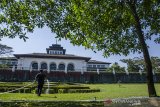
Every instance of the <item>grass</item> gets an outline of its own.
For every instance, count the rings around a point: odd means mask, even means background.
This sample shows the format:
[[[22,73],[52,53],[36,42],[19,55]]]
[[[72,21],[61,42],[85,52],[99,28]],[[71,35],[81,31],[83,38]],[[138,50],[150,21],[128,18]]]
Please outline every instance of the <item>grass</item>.
[[[103,100],[111,98],[123,98],[141,96],[148,96],[147,85],[145,84],[121,84],[120,88],[118,84],[87,84],[84,86],[88,86],[92,89],[97,89],[97,88],[101,90],[101,92],[91,93],[73,93],[55,94],[42,94],[41,97],[39,97],[35,94],[13,93],[4,94],[0,94],[0,100],[4,101],[17,100],[34,100],[53,101],[57,101],[61,100],[65,101],[82,100],[94,100],[94,98],[95,96],[97,100]],[[156,90],[158,95],[160,95],[160,84],[155,84]]]

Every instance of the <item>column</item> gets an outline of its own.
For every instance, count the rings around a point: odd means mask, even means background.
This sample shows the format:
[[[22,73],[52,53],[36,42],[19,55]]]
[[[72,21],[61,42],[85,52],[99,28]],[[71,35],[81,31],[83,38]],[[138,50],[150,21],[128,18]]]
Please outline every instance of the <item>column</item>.
[[[99,74],[99,69],[97,67],[97,74]]]
[[[12,72],[15,72],[15,66],[12,67]]]
[[[84,74],[83,68],[81,68],[81,74]]]
[[[41,65],[40,67],[40,62],[38,62],[38,70],[39,72]]]
[[[67,66],[68,64],[66,62],[65,67],[65,73],[67,73]]]
[[[30,67],[30,72],[32,72],[32,64]]]
[[[51,64],[47,63],[47,73],[50,73],[50,65]]]

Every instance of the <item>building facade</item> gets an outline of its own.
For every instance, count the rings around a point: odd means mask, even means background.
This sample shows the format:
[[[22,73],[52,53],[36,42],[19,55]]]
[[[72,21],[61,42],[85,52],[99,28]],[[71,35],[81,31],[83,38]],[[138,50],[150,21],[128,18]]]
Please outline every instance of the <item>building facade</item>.
[[[71,71],[82,71],[80,72],[87,71],[93,71],[98,70],[103,71],[107,68],[109,67],[110,63],[99,61],[93,60],[92,61],[90,57],[77,56],[77,55],[66,54],[66,51],[61,45],[57,44],[51,44],[53,45],[48,47],[50,48],[46,48],[46,53],[40,53],[22,54],[14,54],[14,55],[17,60],[17,65],[16,69],[26,70],[30,70],[30,71],[43,69],[47,71],[47,72],[58,71],[62,71],[66,72]]]
[[[17,58],[13,57],[0,57],[0,65],[4,65],[9,66],[7,67],[12,68],[13,66],[17,66],[18,62]],[[3,66],[1,66],[1,67],[2,67]]]

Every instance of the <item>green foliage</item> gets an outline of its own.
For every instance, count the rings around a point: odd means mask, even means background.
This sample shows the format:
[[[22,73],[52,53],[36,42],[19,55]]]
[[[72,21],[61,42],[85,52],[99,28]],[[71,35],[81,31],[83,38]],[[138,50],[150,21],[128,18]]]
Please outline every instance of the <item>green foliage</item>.
[[[10,47],[6,45],[0,44],[0,55],[5,54],[12,53],[13,52],[12,47]]]
[[[68,92],[71,93],[87,93],[100,92],[100,89],[69,89]]]
[[[127,68],[128,72],[139,72],[140,68],[140,65],[136,65],[139,64],[133,59],[123,59],[121,60],[122,62],[127,64]]]
[[[58,16],[57,15],[59,14],[57,8],[58,10],[58,8],[53,0],[43,0],[45,1],[39,0],[33,0],[35,1],[29,0],[13,0],[9,1],[7,0],[3,0],[2,2],[1,0],[0,7],[1,12],[0,15],[0,25],[1,23],[0,30],[0,38],[2,38],[6,36],[10,38],[13,38],[17,36],[21,39],[25,40],[29,38],[27,36],[26,38],[26,33],[29,32],[33,32],[36,27],[41,28],[45,26],[43,25],[49,25],[46,23],[50,23],[50,20],[54,20],[58,20]],[[48,18],[50,19],[49,21]]]
[[[104,102],[102,101],[55,101],[49,102],[51,101],[44,101],[46,102],[42,101],[37,101],[39,102],[35,101],[16,101],[14,102],[2,102],[1,105],[3,107],[102,107],[104,106]]]
[[[84,92],[82,93],[87,92],[98,92],[101,90],[97,89],[90,89],[89,86],[84,85],[80,85],[79,83],[79,85],[72,83],[66,83],[68,84],[64,83],[63,84],[61,83],[62,84],[56,83],[50,83],[50,87],[49,92],[50,94],[57,93],[61,93],[59,94],[66,93],[74,92],[77,93],[75,92],[79,93],[77,92],[81,93]],[[22,87],[29,84],[28,82],[24,83],[26,82],[23,83],[23,82],[18,83],[20,82],[1,82],[0,85],[0,92],[2,92],[11,91]],[[37,88],[35,84],[34,85],[23,88],[17,91],[14,91],[14,93],[31,93],[36,94],[37,92]],[[46,91],[47,88],[48,90],[48,86],[46,87],[45,85],[42,90],[42,93],[45,93]],[[70,90],[72,91],[69,91]],[[76,91],[73,91],[74,90]]]
[[[159,18],[160,14],[160,4],[159,0],[59,0],[61,1],[53,0],[21,0],[19,1],[15,0],[7,1],[9,0],[4,0],[0,2],[0,25],[0,39],[6,36],[10,38],[14,38],[16,36],[20,36],[18,37],[25,40],[27,39],[26,34],[28,32],[33,32],[36,27],[41,28],[48,25],[52,32],[56,33],[58,39],[64,38],[68,39],[75,45],[82,45],[95,51],[103,51],[104,56],[109,56],[113,54],[120,54],[127,55],[132,52],[143,52],[143,54],[147,71],[149,91],[149,96],[156,96],[153,80],[152,68],[149,54],[147,45],[145,41],[149,39],[149,40],[154,39],[155,42],[160,43],[160,28],[159,30],[160,22]]]
[[[12,93],[4,94],[0,95],[1,97],[0,96],[1,101],[13,101],[18,100],[41,101],[47,101],[45,100],[52,101],[68,101],[85,100],[93,100],[95,96],[97,99],[98,100],[102,100],[110,98],[124,98],[131,97],[147,96],[147,93],[146,88],[147,88],[146,84],[135,84],[137,83],[131,84],[124,84],[122,83],[120,88],[118,84],[86,84],[92,89],[98,89],[102,90],[100,92],[92,93],[67,93],[58,94],[60,93],[50,94],[43,94],[41,95],[43,96],[39,97],[35,94],[26,93],[21,94],[17,93]],[[155,85],[157,92],[158,95],[160,95],[160,91],[157,91],[160,90],[160,84],[155,84]],[[55,97],[56,95],[56,99]]]
[[[158,57],[151,57],[151,60],[154,72],[160,72],[160,58]]]
[[[74,0],[63,0],[59,1],[49,0],[37,0],[17,1],[11,0],[13,1],[2,0],[0,6],[1,11],[0,16],[0,25],[1,23],[0,30],[1,38],[5,36],[12,38],[16,36],[25,40],[27,39],[26,34],[28,32],[33,32],[36,27],[41,28],[47,25],[51,30],[51,31],[57,34],[57,38],[61,39],[62,38],[70,39],[72,44],[78,45],[82,45],[86,47],[86,48],[90,48],[94,50],[100,50],[104,52],[104,57],[113,54],[122,54],[126,55],[132,52],[137,52],[135,51],[141,52],[142,47],[141,47],[138,36],[139,35],[137,31],[136,24],[135,14],[137,14],[140,20],[139,19],[144,35],[145,40],[150,39],[154,36],[157,43],[159,43],[160,38],[159,35],[160,31],[159,28],[159,24],[160,8],[158,0],[154,0],[149,2],[141,1],[134,2],[130,1],[102,0],[101,1],[95,0],[80,1]],[[136,4],[137,13],[133,13],[133,9]]]
[[[10,67],[6,64],[0,64],[0,68],[8,68]]]
[[[146,70],[145,65],[144,58],[140,57],[141,58],[136,57],[132,59],[123,59],[121,60],[122,62],[127,64],[127,70],[130,72],[138,72],[140,70],[143,72],[147,71]],[[160,58],[158,57],[151,57],[152,67],[155,73],[156,72],[160,72]]]
[[[36,94],[37,90],[36,89],[34,89],[30,91],[32,92],[30,93]]]
[[[67,93],[67,89],[60,89],[59,88],[58,93],[62,94],[60,93]]]
[[[62,94],[63,93],[87,93],[100,92],[100,89],[60,89],[59,88],[58,93]]]
[[[114,71],[118,73],[119,72],[125,73],[125,67],[121,67],[116,61],[113,65],[112,63],[112,66],[106,69],[108,70],[105,71],[110,72],[112,72],[114,68]]]

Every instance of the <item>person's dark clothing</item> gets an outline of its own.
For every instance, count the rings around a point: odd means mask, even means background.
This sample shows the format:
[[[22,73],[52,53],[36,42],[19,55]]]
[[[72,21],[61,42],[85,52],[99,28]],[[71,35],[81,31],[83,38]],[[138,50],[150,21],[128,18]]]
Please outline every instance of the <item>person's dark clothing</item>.
[[[46,75],[43,73],[39,73],[36,75],[36,79],[39,85],[40,84],[44,84],[44,79],[45,81]]]
[[[37,89],[37,95],[40,96],[42,92],[43,84],[38,84]]]
[[[36,81],[38,82],[37,91],[38,96],[42,95],[41,94],[44,83],[44,81],[46,77],[46,75],[41,72],[42,73],[38,73],[36,76]]]

